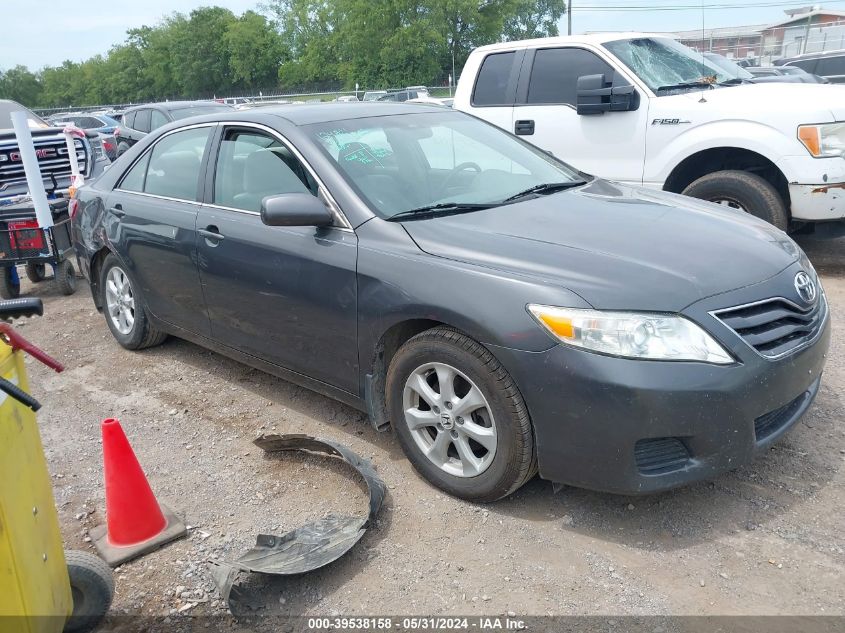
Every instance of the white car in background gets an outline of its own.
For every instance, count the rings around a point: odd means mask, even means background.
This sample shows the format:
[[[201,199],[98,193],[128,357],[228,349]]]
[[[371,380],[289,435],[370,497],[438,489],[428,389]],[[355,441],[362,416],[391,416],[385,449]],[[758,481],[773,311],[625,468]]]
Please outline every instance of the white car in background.
[[[667,37],[646,34],[612,33],[499,43],[473,50],[458,81],[454,107],[502,127],[584,171],[607,179],[685,194],[743,210],[785,229],[793,222],[845,220],[845,87],[817,84],[750,83],[703,58],[700,54]]]

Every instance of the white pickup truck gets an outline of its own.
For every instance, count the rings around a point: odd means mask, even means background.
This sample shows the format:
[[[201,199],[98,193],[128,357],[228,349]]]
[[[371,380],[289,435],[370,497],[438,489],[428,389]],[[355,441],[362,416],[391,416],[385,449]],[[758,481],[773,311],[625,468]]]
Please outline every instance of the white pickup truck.
[[[650,34],[615,33],[551,38],[501,43],[473,50],[464,68],[455,95],[454,107],[507,129],[583,171],[608,179],[690,195],[747,211],[783,229],[803,223],[845,219],[845,85],[753,83],[737,77],[672,39]]]

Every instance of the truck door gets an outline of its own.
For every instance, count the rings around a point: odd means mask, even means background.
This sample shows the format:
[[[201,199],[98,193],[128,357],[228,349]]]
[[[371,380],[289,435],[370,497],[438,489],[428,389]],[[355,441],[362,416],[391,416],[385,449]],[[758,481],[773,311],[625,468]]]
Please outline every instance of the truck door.
[[[512,132],[524,139],[552,153],[558,158],[587,173],[631,184],[640,184],[642,180],[647,112],[645,99],[638,110],[579,116],[576,109],[576,93],[578,77],[589,75],[604,74],[607,80],[620,85],[631,83],[595,52],[580,47],[554,47],[527,51],[518,86]]]

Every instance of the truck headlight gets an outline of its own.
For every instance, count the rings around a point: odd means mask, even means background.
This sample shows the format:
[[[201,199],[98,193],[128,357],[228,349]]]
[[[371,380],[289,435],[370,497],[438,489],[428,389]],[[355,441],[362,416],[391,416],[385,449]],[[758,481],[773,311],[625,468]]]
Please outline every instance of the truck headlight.
[[[812,125],[803,125],[798,127],[798,138],[812,156],[824,158],[829,157],[840,157],[845,156],[845,122],[828,124]]]
[[[637,359],[685,361],[697,361],[718,364],[729,364],[735,362],[721,345],[699,326],[684,317],[654,313],[607,312],[529,304],[527,309],[539,323],[557,339],[565,344],[608,355]]]

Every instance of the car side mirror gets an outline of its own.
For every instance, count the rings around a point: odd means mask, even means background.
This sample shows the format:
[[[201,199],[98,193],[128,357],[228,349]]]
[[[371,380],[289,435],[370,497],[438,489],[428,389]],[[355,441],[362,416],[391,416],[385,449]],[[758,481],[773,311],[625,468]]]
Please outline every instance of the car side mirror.
[[[639,109],[640,96],[633,85],[615,86],[608,82],[604,74],[582,76],[578,78],[576,91],[577,113],[581,115],[589,115],[602,114],[609,111],[631,111]]]
[[[290,193],[265,197],[262,201],[260,211],[262,222],[269,226],[329,226],[333,224],[332,214],[323,201],[310,194],[302,193]]]

